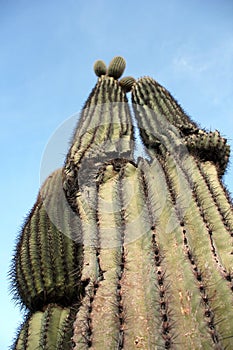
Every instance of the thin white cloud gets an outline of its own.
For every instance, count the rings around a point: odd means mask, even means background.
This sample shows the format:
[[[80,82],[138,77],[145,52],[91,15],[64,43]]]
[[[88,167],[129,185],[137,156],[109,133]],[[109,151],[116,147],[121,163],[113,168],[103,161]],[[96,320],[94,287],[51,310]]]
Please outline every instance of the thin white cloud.
[[[194,55],[186,53],[183,54],[181,54],[174,58],[173,63],[174,69],[184,73],[186,72],[189,73],[202,73],[202,72],[207,70],[208,68],[208,64],[207,62],[203,62],[199,54]]]
[[[182,45],[177,48],[172,61],[173,71],[178,73],[189,74],[200,74],[205,71],[206,71],[210,68],[211,64],[212,57],[212,53],[200,46],[196,42],[196,45],[190,44],[188,46],[186,42],[186,45]],[[212,46],[211,49],[212,51]]]
[[[175,52],[171,62],[171,67],[174,77],[184,78],[187,80],[192,80],[196,85],[201,93],[207,96],[216,105],[221,104],[223,100],[227,101],[232,98],[233,92],[233,87],[232,83],[233,77],[233,38],[229,36],[222,41],[218,40],[215,45],[205,46],[196,44],[195,46],[190,44],[185,46],[178,47]]]
[[[232,74],[233,62],[233,38],[230,37],[221,42],[216,42],[215,46],[211,45],[208,47],[198,46],[188,45],[179,47],[176,51],[172,60],[173,70],[185,73],[195,74],[197,73],[201,74],[205,71],[208,72],[208,71],[212,73],[215,68],[217,73],[222,75],[227,74]]]

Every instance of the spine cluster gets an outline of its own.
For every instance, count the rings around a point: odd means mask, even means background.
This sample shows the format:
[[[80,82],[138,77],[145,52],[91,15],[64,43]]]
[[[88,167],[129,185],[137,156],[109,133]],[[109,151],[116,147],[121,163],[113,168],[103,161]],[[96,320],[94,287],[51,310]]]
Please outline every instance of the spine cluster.
[[[201,130],[184,112],[168,91],[151,78],[145,77],[136,81],[131,77],[120,78],[125,68],[124,58],[116,57],[110,63],[108,69],[103,61],[97,61],[93,67],[98,79],[83,109],[63,168],[53,173],[47,180],[40,191],[37,201],[23,227],[15,252],[12,278],[15,295],[29,311],[13,346],[13,350],[56,349],[126,349],[224,349],[233,347],[233,217],[232,202],[221,180],[229,159],[229,146],[219,133]],[[137,122],[141,138],[150,159],[134,159],[134,136],[132,111]],[[133,111],[129,107],[126,95],[131,90]]]

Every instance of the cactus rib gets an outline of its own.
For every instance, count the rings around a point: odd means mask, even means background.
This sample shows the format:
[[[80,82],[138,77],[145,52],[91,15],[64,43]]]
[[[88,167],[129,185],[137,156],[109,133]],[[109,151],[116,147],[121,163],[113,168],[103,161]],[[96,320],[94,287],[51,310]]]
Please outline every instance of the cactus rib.
[[[120,86],[126,91],[124,92],[128,92],[131,91],[132,88],[134,83],[135,83],[135,79],[133,77],[129,76],[128,78],[128,76],[123,78],[119,81]]]
[[[233,316],[230,311],[227,315],[228,321],[224,320],[217,326],[217,322],[228,305],[232,303],[232,295],[226,284],[218,282],[218,287],[214,285],[214,281],[218,281],[220,278],[216,269],[210,248],[211,244],[207,234],[208,232],[203,222],[197,205],[194,198],[191,198],[189,206],[185,211],[182,224],[183,228],[185,248],[186,253],[192,267],[195,276],[198,282],[200,281],[200,291],[205,306],[205,310],[210,310],[211,319],[207,319],[207,327],[212,330],[212,337],[214,344],[224,344],[223,336],[231,331],[229,324],[231,324],[233,320]],[[170,163],[164,170],[168,177],[173,178],[175,177],[170,172],[172,168]],[[187,188],[183,185],[183,191],[187,196]],[[183,211],[181,207],[177,207],[178,213]],[[174,181],[172,181],[173,190],[177,193],[174,185]],[[221,295],[224,295],[224,303],[221,297]],[[185,185],[185,176],[182,181]],[[206,304],[208,300],[208,305]]]
[[[218,173],[215,166],[210,162],[203,162],[205,163],[196,162],[202,176],[210,192],[218,211],[222,217],[223,224],[228,229],[229,233],[233,232],[233,215],[232,204],[229,195],[221,182],[219,182],[219,178]]]
[[[167,118],[170,123],[174,125],[184,133],[184,134],[195,133],[198,129],[197,125],[185,114],[183,110],[166,89],[159,84],[153,79],[149,77],[145,77],[138,80],[134,86],[132,94],[132,102],[139,105],[142,103],[152,109],[155,113],[160,114],[164,117]]]
[[[50,349],[55,348],[58,350],[71,350],[72,348],[71,338],[72,334],[72,327],[71,327],[74,317],[75,313],[75,309],[67,308],[62,308],[54,304],[50,304],[44,311],[38,311],[32,314],[29,314],[26,319],[19,332],[18,338],[14,346],[14,350],[25,350],[46,349]]]
[[[133,158],[132,153],[133,128],[129,108],[126,103],[127,99],[125,94],[117,82],[112,78],[105,76],[99,79],[94,90],[89,97],[82,112],[79,124],[74,136],[72,145],[68,154],[63,174],[64,178],[64,187],[69,203],[75,211],[75,199],[77,191],[83,185],[94,182],[94,180],[100,164],[109,159],[119,157]]]
[[[212,342],[208,335],[202,339],[197,335],[206,334],[206,326],[203,319],[204,310],[200,309],[200,304],[201,300],[197,284],[193,278],[192,270],[184,253],[183,240],[183,236],[178,215],[173,204],[172,196],[164,173],[157,159],[155,159],[151,165],[150,171],[143,160],[142,167],[148,190],[148,198],[151,215],[153,234],[153,244],[155,253],[155,263],[157,272],[164,276],[164,285],[158,278],[158,286],[160,293],[161,303],[161,307],[164,307],[164,302],[168,301],[170,312],[164,315],[164,309],[162,311],[163,320],[165,324],[164,331],[169,325],[166,321],[170,321],[170,339],[167,339],[166,345],[172,348],[176,343],[181,344],[185,348],[199,348],[203,345],[210,349]],[[159,201],[159,192],[163,190],[164,202]],[[163,274],[163,272],[169,271],[169,275]],[[176,339],[172,338],[175,332]],[[159,204],[163,205],[160,208]]]
[[[105,75],[107,72],[107,68],[105,63],[103,63],[105,62],[101,60],[97,60],[94,64],[94,70],[95,74],[99,77],[102,75]]]
[[[15,275],[12,276],[14,286],[14,290],[16,299],[20,297],[24,305],[31,310],[40,310],[44,305],[52,302],[56,302],[62,305],[68,305],[78,299],[82,288],[78,291],[82,261],[82,247],[80,242],[76,243],[72,238],[72,229],[74,229],[72,222],[68,220],[65,232],[60,232],[51,220],[48,205],[49,201],[45,203],[42,199],[41,194],[44,189],[48,188],[47,197],[53,199],[54,195],[50,193],[52,189],[56,188],[56,182],[61,180],[61,170],[57,170],[47,181],[38,196],[37,201],[24,225],[20,239],[17,246],[14,261],[16,268]],[[57,207],[57,212],[56,216],[60,219],[64,218],[65,214],[61,207]],[[54,187],[50,186],[52,181]],[[56,254],[58,250],[61,254]]]
[[[221,227],[222,221],[215,207],[215,204],[208,190],[204,184],[199,171],[195,163],[196,161],[192,155],[185,156],[182,152],[176,157],[177,152],[170,154],[172,147],[182,150],[182,140],[176,132],[171,128],[163,138],[158,150],[152,146],[149,150],[151,156],[159,158],[165,174],[171,192],[171,196],[180,216],[185,224],[185,241],[189,245],[188,256],[191,256],[190,263],[195,265],[198,272],[198,276],[205,285],[205,291],[209,303],[208,308],[211,312],[212,318],[207,321],[207,325],[212,334],[212,340],[216,346],[226,346],[230,341],[225,339],[231,335],[231,326],[233,319],[232,309],[227,311],[227,305],[232,305],[232,295],[231,291],[228,287],[226,277],[224,282],[214,288],[214,282],[221,280],[219,273],[223,273],[232,266],[232,258],[229,254],[231,244],[227,236],[227,232],[223,225],[221,229],[222,234],[224,233],[226,240],[218,240],[217,227],[211,239],[208,225],[215,225],[217,217],[217,225]],[[144,114],[140,110],[140,115],[145,118],[139,122],[143,123],[143,129],[150,130],[152,124],[157,128],[156,132],[158,133],[161,121],[152,119],[156,115],[146,110],[147,104],[146,95],[149,89],[144,89],[149,85],[148,81],[143,84],[134,87],[133,94],[133,103],[137,102],[144,106]],[[147,145],[151,145],[150,136],[145,132],[143,136]],[[150,106],[155,112],[157,107],[156,97]],[[226,318],[217,323],[222,314],[227,312]],[[188,204],[187,201],[189,192],[191,195]],[[225,266],[223,267],[220,262],[222,260]],[[135,93],[139,91],[139,98]],[[213,250],[214,243],[216,246]],[[211,213],[214,209],[215,213]],[[224,294],[224,301],[222,297]]]
[[[123,57],[117,56],[113,58],[109,64],[108,70],[107,73],[109,77],[114,77],[112,78],[117,79],[121,77],[125,69],[126,63]]]

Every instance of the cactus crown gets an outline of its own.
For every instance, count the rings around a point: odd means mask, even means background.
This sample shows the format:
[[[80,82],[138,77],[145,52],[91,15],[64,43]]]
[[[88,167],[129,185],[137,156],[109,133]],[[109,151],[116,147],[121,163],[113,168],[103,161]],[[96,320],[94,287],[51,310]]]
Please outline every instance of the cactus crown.
[[[113,58],[109,64],[108,68],[103,60],[97,60],[94,64],[94,71],[96,75],[100,78],[102,75],[106,75],[113,78],[117,80],[121,77],[124,71],[126,66],[126,62],[124,58],[120,56],[117,56]],[[128,76],[123,78],[119,81],[119,83],[122,89],[126,92],[130,92],[135,82],[135,80],[132,76]]]

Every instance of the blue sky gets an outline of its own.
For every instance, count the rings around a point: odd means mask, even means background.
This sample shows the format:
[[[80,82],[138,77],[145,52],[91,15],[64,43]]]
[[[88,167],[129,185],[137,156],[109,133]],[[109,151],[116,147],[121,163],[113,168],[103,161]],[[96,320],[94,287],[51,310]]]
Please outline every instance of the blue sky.
[[[0,224],[2,243],[0,247],[1,303],[2,323],[0,329],[0,349],[6,349],[11,344],[17,327],[22,319],[22,315],[9,297],[9,284],[6,277],[15,244],[15,240],[26,215],[34,203],[39,189],[41,161],[46,144],[58,126],[75,113],[79,112],[96,81],[92,68],[95,60],[100,58],[108,63],[116,54],[125,57],[127,64],[125,75],[132,75],[136,78],[145,75],[151,76],[167,88],[194,120],[207,129],[217,129],[226,137],[233,149],[233,0],[179,0],[119,1],[99,0],[34,1],[24,0],[12,1],[0,0],[0,74],[1,166],[0,178],[2,199],[0,204],[2,216]],[[233,168],[229,166],[225,181],[229,189],[233,192],[232,174]]]

